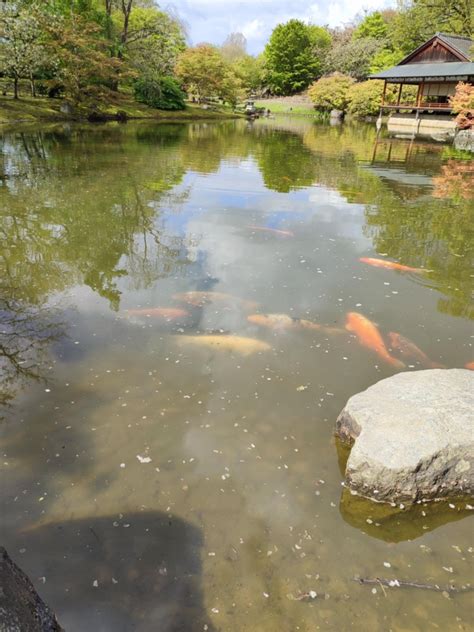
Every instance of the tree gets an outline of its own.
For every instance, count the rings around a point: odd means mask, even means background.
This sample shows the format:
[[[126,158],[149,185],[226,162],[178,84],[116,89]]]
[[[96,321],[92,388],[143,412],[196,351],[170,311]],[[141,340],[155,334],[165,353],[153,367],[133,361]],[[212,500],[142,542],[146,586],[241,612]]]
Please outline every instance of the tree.
[[[225,72],[223,81],[221,86],[219,89],[219,96],[225,101],[229,103],[232,107],[236,106],[239,100],[243,95],[242,83],[238,76],[233,71],[231,67],[228,67]]]
[[[7,76],[13,79],[14,89],[14,98],[18,100],[18,81],[25,78],[30,80],[32,96],[35,96],[34,77],[36,72],[46,65],[47,61],[46,50],[41,41],[41,26],[36,16],[25,9],[15,13],[0,15],[0,70]]]
[[[338,73],[334,73],[333,75],[321,78],[309,88],[308,94],[316,109],[327,111],[334,109],[345,111],[348,104],[348,92],[354,81],[352,77]]]
[[[394,22],[394,31],[393,36],[395,44],[407,54],[416,48],[439,31],[471,37],[474,31],[474,3],[470,0],[401,0],[401,8]]]
[[[362,21],[356,28],[353,35],[354,39],[372,38],[382,40],[386,40],[388,37],[388,26],[381,12],[376,10],[375,12],[367,14]]]
[[[108,42],[99,36],[100,29],[98,25],[88,21],[77,15],[73,14],[69,19],[58,16],[54,19],[49,16],[44,16],[43,28],[46,34],[48,55],[53,61],[55,69],[55,77],[63,84],[66,97],[75,104],[88,103],[107,94],[120,76],[124,74],[123,63],[118,59],[110,56]]]
[[[389,68],[398,64],[405,56],[403,52],[399,49],[393,50],[385,48],[378,51],[373,57],[370,63],[370,74],[376,73]]]
[[[247,41],[244,35],[238,32],[233,32],[225,40],[221,47],[221,52],[224,59],[231,63],[247,55]]]
[[[333,72],[335,71],[347,74],[358,80],[363,80],[367,78],[371,71],[371,67],[373,59],[380,51],[384,49],[384,42],[370,37],[366,37],[361,39],[341,39],[335,43],[328,54],[326,60],[326,71]]]
[[[313,47],[316,39],[314,27],[310,27],[298,20],[293,19],[285,24],[280,24],[275,27],[265,48],[266,69],[268,84],[276,94],[290,94],[306,88],[314,78],[321,73],[321,61],[313,54]]]
[[[170,75],[174,72],[174,68],[179,54],[185,50],[185,40],[181,24],[167,13],[159,10],[154,7],[150,8],[136,7],[131,14],[128,29],[127,42],[123,52],[124,56],[134,69],[143,75],[156,77]]]
[[[263,85],[264,69],[264,59],[262,54],[257,57],[246,55],[233,62],[232,67],[234,72],[240,80],[243,88],[250,94],[257,91]]]
[[[453,112],[457,114],[456,121],[458,127],[462,129],[469,129],[474,126],[474,86],[463,82],[457,83],[455,94],[450,99],[450,104],[453,109]]]
[[[123,19],[122,28],[120,36],[120,42],[122,47],[124,47],[128,40],[128,35],[130,20],[131,13],[134,0],[120,0],[119,5],[122,13]],[[121,56],[121,49],[120,54]]]
[[[226,76],[227,68],[222,56],[217,48],[209,44],[201,44],[197,46],[186,50],[179,56],[176,66],[176,74],[182,81],[188,92],[195,92],[199,101],[206,95],[215,94],[219,94],[222,89],[224,81]]]

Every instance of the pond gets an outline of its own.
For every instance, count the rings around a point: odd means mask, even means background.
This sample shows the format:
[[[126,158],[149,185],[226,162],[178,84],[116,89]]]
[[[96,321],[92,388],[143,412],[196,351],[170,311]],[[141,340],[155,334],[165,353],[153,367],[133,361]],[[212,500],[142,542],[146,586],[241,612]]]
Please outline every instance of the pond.
[[[427,590],[358,585],[354,577],[394,579],[460,587],[472,579],[472,523],[466,502],[387,508],[350,496],[341,485],[345,454],[334,441],[335,419],[349,397],[401,369],[412,371],[432,366],[461,367],[473,360],[473,160],[447,146],[377,136],[373,125],[323,126],[303,118],[172,125],[142,123],[12,129],[1,134],[0,364],[2,373],[1,542],[32,579],[67,631],[189,630],[274,632],[328,630],[411,631],[471,629],[472,594],[449,595]],[[358,312],[377,325],[395,364],[364,347],[344,327],[348,312]],[[407,268],[380,267],[380,260],[398,262]]]

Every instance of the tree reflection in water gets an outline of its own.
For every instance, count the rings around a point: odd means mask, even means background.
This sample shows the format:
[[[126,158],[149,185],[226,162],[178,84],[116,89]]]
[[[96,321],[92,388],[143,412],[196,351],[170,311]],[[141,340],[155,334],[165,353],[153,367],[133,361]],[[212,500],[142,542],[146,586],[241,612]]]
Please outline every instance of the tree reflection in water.
[[[438,300],[438,310],[457,316],[473,318],[469,259],[472,253],[473,204],[472,199],[472,161],[459,160],[436,145],[377,139],[373,126],[346,125],[335,128],[292,119],[266,122],[253,126],[231,122],[218,124],[107,126],[97,128],[57,126],[49,130],[7,133],[0,139],[2,195],[0,273],[2,281],[2,341],[4,400],[12,399],[9,391],[16,377],[40,377],[31,360],[35,348],[39,355],[58,333],[45,308],[52,296],[74,286],[85,285],[107,300],[112,310],[119,310],[122,278],[126,277],[133,288],[150,288],[158,279],[171,276],[190,262],[182,233],[167,233],[164,220],[184,206],[192,185],[183,181],[187,173],[215,173],[225,162],[251,159],[257,165],[266,188],[281,193],[290,193],[303,187],[322,185],[336,190],[350,202],[365,205],[366,234],[373,240],[375,250],[405,264],[432,270],[421,280],[446,296]]]
[[[30,380],[41,381],[49,346],[63,335],[63,326],[57,319],[57,314],[52,310],[24,304],[6,299],[0,299],[0,416],[1,408],[9,404],[22,384]]]

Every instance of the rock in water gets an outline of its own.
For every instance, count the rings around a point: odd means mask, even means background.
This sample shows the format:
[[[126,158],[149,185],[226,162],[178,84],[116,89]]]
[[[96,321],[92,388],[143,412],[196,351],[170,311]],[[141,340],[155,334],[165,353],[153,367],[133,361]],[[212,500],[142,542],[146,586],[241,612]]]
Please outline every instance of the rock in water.
[[[381,501],[413,501],[424,498],[435,498],[471,494],[474,488],[474,374],[466,369],[435,370],[400,373],[381,381],[350,398],[337,420],[336,433],[342,441],[354,443],[347,461],[345,476],[348,487],[364,496]]]
[[[4,548],[0,546],[0,632],[63,632],[53,613],[36,592],[31,582],[24,572],[11,560]]]

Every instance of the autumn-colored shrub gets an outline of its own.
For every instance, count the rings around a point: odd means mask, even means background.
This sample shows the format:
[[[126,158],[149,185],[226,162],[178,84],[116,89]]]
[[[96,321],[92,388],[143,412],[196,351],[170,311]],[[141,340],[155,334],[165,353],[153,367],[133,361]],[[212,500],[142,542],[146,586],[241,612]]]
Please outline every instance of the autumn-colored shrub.
[[[450,99],[450,104],[453,110],[453,112],[457,114],[456,121],[457,126],[461,129],[471,129],[474,125],[474,86],[463,82],[458,82],[455,93]]]
[[[345,111],[348,105],[348,93],[349,89],[354,83],[354,79],[346,75],[339,73],[335,73],[321,78],[309,87],[308,94],[316,109],[328,111],[334,109]]]

